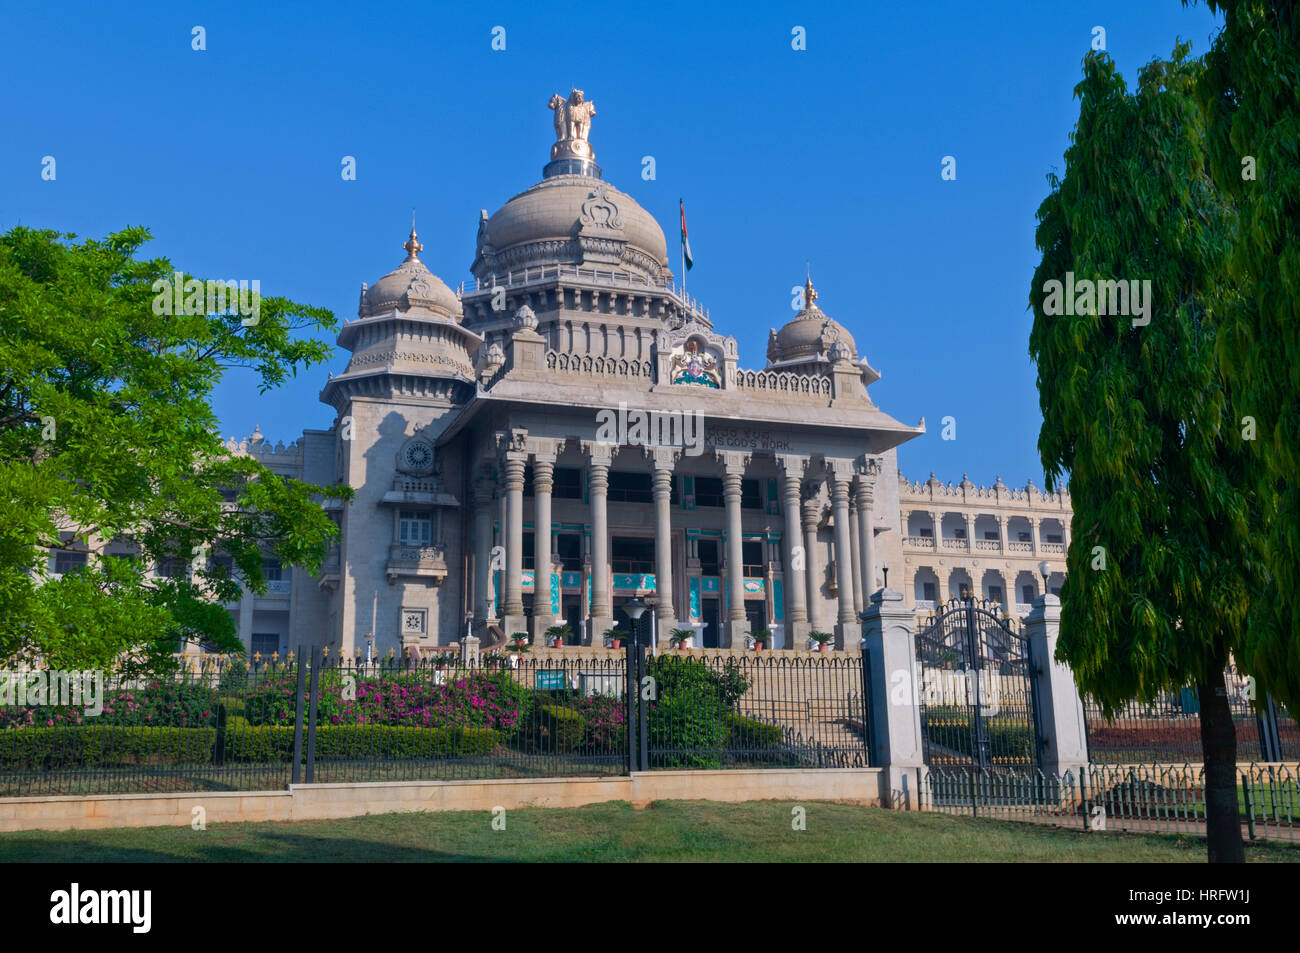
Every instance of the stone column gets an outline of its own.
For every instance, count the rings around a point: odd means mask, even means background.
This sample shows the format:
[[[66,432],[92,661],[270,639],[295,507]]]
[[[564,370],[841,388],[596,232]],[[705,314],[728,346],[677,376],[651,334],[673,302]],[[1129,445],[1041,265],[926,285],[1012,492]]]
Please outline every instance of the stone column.
[[[975,548],[975,516],[968,513],[964,514],[967,532],[967,548],[969,552],[974,552]]]
[[[1070,521],[1067,517],[1060,520],[1062,527],[1062,532],[1063,550],[1068,555],[1070,544]]]
[[[872,594],[868,608],[862,615],[863,637],[863,661],[870,686],[868,694],[871,706],[868,718],[871,766],[881,768],[880,804],[914,811],[924,803],[925,774],[920,717],[920,683],[916,660],[915,617],[900,592],[884,588]]]
[[[612,445],[588,443],[583,445],[590,458],[589,493],[592,526],[591,547],[591,574],[592,598],[590,614],[590,645],[602,646],[604,632],[613,626],[612,606],[610,586],[609,535],[607,512],[607,495],[609,471],[615,449]]]
[[[863,584],[863,598],[864,608],[870,605],[870,596],[876,589],[876,566],[874,540],[874,483],[880,469],[879,463],[873,459],[868,458],[864,463],[856,480],[857,510],[859,525],[859,544],[861,548],[861,573]]]
[[[934,544],[937,557],[941,557],[943,552],[942,521],[943,512],[937,511],[928,511],[932,521],[934,540]]]
[[[817,485],[810,483],[804,486],[804,498],[802,506],[802,520],[806,558],[806,582],[808,601],[808,613],[810,630],[824,631],[824,609],[821,595],[822,573],[817,557],[819,550],[817,538],[822,506]],[[804,648],[801,644],[795,648]]]
[[[997,517],[999,527],[1001,547],[1001,551],[1004,555],[1009,553],[1009,516],[1002,514],[998,514]]]
[[[551,509],[555,455],[536,452],[533,457],[534,519],[534,553],[535,557],[533,610],[532,617],[534,644],[539,646],[544,644],[544,635],[547,629],[555,624],[555,617],[552,610],[551,533]]]
[[[506,453],[504,462],[507,512],[507,523],[504,536],[506,541],[505,602],[503,609],[505,634],[508,638],[516,632],[525,631],[526,626],[521,587],[523,544],[523,497],[524,475],[527,455],[524,451],[512,451]]]
[[[745,634],[748,625],[744,607],[744,578],[742,541],[741,484],[747,455],[728,452],[718,454],[724,466],[724,475],[723,479],[727,534],[727,577],[728,599],[727,646],[738,649],[745,648]]]
[[[1060,599],[1049,594],[1038,597],[1024,622],[1032,659],[1031,672],[1035,680],[1039,705],[1039,732],[1042,743],[1042,763],[1044,774],[1059,775],[1067,771],[1073,772],[1077,791],[1078,779],[1088,763],[1086,732],[1082,702],[1069,666],[1055,658],[1061,615]]]
[[[656,604],[655,618],[657,631],[655,637],[661,646],[666,646],[672,629],[677,627],[672,569],[671,489],[676,453],[673,449],[654,448],[651,453],[653,463],[652,482],[655,511],[655,528]]]
[[[1040,556],[1041,551],[1040,538],[1040,527],[1041,519],[1035,515],[1030,517],[1033,556],[1037,560]]]
[[[849,511],[849,528],[851,559],[851,570],[853,582],[853,601],[854,617],[859,618],[863,609],[863,602],[865,587],[863,583],[862,574],[860,527],[858,508],[856,502],[856,494],[850,489],[848,505]]]
[[[839,608],[835,632],[837,649],[854,649],[862,636],[858,617],[853,610],[853,599],[852,556],[850,538],[849,496],[850,476],[835,469],[829,475],[833,510],[835,559]]]
[[[492,536],[493,485],[490,466],[481,468],[474,485],[474,557],[473,598],[474,626],[479,638],[483,638],[487,622],[492,612],[491,598],[492,572],[491,560]]]
[[[1004,581],[1006,585],[1007,607],[1007,615],[1013,618],[1017,618],[1016,606],[1019,601],[1018,595],[1015,588],[1016,586],[1017,572],[1014,570],[1009,570],[1003,574]]]
[[[810,630],[808,611],[807,572],[809,554],[801,537],[801,485],[805,459],[784,457],[779,459],[783,468],[782,483],[782,500],[784,523],[782,560],[785,585],[787,648],[798,649],[804,647]]]

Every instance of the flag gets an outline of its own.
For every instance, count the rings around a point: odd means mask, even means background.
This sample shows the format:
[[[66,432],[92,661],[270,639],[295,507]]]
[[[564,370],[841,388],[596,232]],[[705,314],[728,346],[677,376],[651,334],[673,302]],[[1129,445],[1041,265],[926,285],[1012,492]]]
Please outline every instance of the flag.
[[[688,239],[687,228],[684,209],[684,202],[679,199],[681,218],[681,237],[682,253],[685,269],[689,271],[693,265],[693,260]]]

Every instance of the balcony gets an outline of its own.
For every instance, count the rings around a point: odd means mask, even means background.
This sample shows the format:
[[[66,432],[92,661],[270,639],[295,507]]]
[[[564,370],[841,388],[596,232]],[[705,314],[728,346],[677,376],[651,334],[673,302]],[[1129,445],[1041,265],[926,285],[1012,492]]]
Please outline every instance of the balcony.
[[[968,551],[968,542],[966,539],[952,538],[945,538],[942,540],[943,548],[947,550],[953,550]]]
[[[1015,553],[1033,553],[1033,546],[1032,542],[1024,541],[1009,541],[1007,545],[1008,547],[1008,552]]]
[[[391,546],[386,572],[390,586],[400,575],[421,578],[439,586],[447,575],[445,546],[410,546],[397,544]]]
[[[918,536],[908,536],[904,538],[905,546],[913,548],[932,550],[936,549],[934,537]]]
[[[1001,552],[1002,547],[1000,540],[992,540],[982,539],[975,541],[975,549],[978,551]]]
[[[292,590],[292,581],[289,579],[281,579],[279,580],[268,580],[266,594],[270,596],[287,596],[291,594]]]
[[[1064,544],[1059,542],[1042,542],[1040,545],[1040,550],[1045,553],[1063,554],[1065,550]]]

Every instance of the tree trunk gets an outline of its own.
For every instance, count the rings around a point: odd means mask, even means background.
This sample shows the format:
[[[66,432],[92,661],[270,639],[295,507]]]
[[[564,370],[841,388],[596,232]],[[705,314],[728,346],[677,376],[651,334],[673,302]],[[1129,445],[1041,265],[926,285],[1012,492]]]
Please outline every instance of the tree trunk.
[[[1209,679],[1198,683],[1200,728],[1203,751],[1208,862],[1213,863],[1245,863],[1237,792],[1235,727],[1223,677],[1224,664],[1219,664]]]

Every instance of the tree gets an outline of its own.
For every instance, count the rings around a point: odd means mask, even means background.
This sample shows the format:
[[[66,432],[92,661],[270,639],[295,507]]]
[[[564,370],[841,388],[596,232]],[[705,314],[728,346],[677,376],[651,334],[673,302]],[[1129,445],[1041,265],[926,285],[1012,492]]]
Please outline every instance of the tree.
[[[1081,107],[1062,177],[1049,177],[1051,192],[1040,207],[1036,240],[1043,257],[1034,275],[1030,301],[1034,314],[1029,350],[1036,363],[1043,422],[1038,445],[1051,488],[1068,473],[1074,512],[1058,654],[1072,666],[1078,684],[1111,714],[1122,704],[1193,684],[1198,688],[1206,786],[1208,852],[1211,862],[1244,860],[1236,802],[1236,741],[1223,675],[1230,655],[1240,650],[1244,616],[1259,570],[1251,535],[1258,521],[1246,487],[1244,451],[1232,419],[1231,395],[1217,362],[1215,310],[1234,298],[1223,272],[1231,241],[1231,213],[1205,169],[1204,123],[1193,92],[1201,67],[1180,43],[1169,62],[1153,61],[1141,70],[1137,90],[1130,94],[1107,54],[1092,52],[1084,60],[1084,78],[1075,90]],[[1128,282],[1128,314],[1115,312],[1123,302],[1113,280]],[[1076,299],[1067,306],[1061,291],[1073,282]]]
[[[254,320],[234,308],[182,307],[197,314],[158,313],[159,290],[177,277],[166,259],[135,260],[135,253],[150,236],[144,228],[128,228],[99,241],[20,227],[0,236],[0,620],[0,660],[38,656],[57,668],[103,667],[123,658],[156,666],[182,641],[204,640],[222,649],[239,649],[232,622],[222,603],[240,598],[240,577],[255,591],[265,591],[262,565],[268,554],[318,572],[327,543],[338,530],[320,504],[321,497],[350,498],[346,487],[319,487],[278,476],[253,458],[229,454],[218,436],[209,396],[226,367],[248,367],[264,392],[329,355],[329,347],[298,332],[334,327],[332,313],[275,297],[261,299]],[[47,573],[48,549],[61,545],[61,532],[83,542],[129,540],[139,554],[133,559],[90,559],[84,570],[53,578]],[[154,581],[146,575],[153,564],[195,567]],[[229,554],[229,566],[206,557]]]
[[[1237,236],[1228,264],[1229,277],[1243,293],[1222,315],[1218,354],[1234,391],[1234,420],[1247,439],[1251,481],[1261,513],[1260,553],[1269,571],[1253,599],[1241,658],[1260,686],[1300,713],[1300,502],[1300,284],[1300,81],[1300,5],[1262,0],[1208,0],[1210,9],[1225,15],[1225,24],[1205,59],[1205,70],[1196,90],[1208,121],[1207,140],[1211,172],[1221,191],[1232,198]]]

